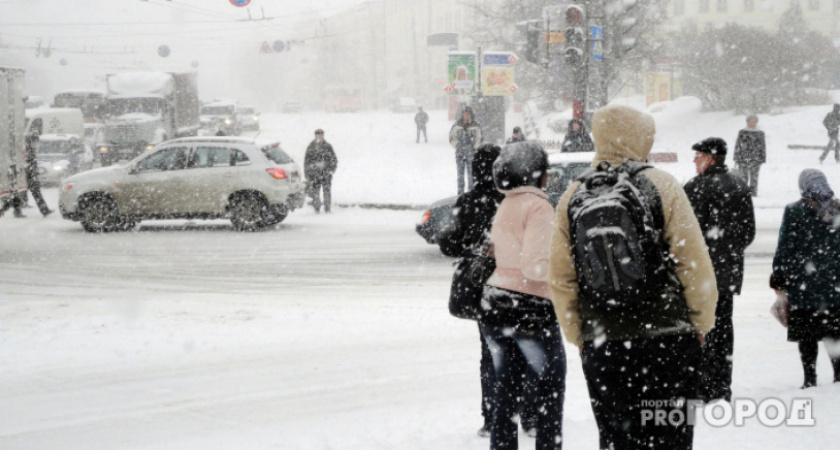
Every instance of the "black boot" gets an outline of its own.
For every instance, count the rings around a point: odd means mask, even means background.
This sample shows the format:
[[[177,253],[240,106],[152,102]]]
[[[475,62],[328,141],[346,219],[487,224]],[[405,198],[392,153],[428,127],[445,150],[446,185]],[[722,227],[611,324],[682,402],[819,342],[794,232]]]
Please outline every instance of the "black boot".
[[[816,362],[818,354],[818,342],[814,341],[803,341],[799,343],[799,350],[804,373],[804,382],[801,388],[805,389],[816,386],[817,384]]]

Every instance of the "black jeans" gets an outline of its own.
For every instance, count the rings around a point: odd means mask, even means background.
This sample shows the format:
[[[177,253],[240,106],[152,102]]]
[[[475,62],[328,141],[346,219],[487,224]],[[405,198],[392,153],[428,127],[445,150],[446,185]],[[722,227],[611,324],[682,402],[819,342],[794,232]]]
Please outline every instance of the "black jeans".
[[[313,200],[313,206],[317,212],[319,211],[322,204],[321,197],[321,190],[323,190],[323,204],[325,212],[330,212],[331,202],[331,176],[313,177],[309,182],[309,194]]]
[[[599,432],[601,450],[684,450],[692,448],[693,428],[684,421],[675,425],[669,423],[657,425],[654,421],[643,422],[645,410],[654,402],[674,402],[696,398],[696,375],[701,359],[701,346],[694,334],[686,334],[642,339],[606,341],[597,346],[591,341],[584,342],[582,360],[592,406]]]
[[[456,152],[456,165],[458,174],[457,176],[458,196],[464,193],[466,188],[467,191],[472,190],[473,184],[472,166],[473,152],[469,150],[460,150]]]
[[[757,196],[758,188],[758,182],[759,174],[761,163],[747,163],[740,165],[740,168],[744,178],[753,196]]]
[[[815,386],[817,382],[816,364],[818,355],[818,341],[799,341],[798,346],[803,369],[805,382],[803,387],[810,386]],[[833,367],[834,375],[834,382],[840,382],[840,356],[830,354],[829,356]],[[838,343],[831,342],[835,345]]]
[[[421,132],[422,132],[424,139],[425,142],[428,142],[427,136],[426,127],[425,125],[417,125],[417,133],[416,142],[419,143],[420,136]]]
[[[491,435],[491,450],[518,449],[518,432],[516,420],[517,398],[518,389],[514,386],[520,383],[525,375],[516,363],[516,358],[523,357],[527,362],[527,368],[535,375],[536,393],[537,429],[536,450],[562,450],[562,437],[563,405],[565,393],[566,359],[559,324],[553,321],[540,330],[528,332],[509,327],[481,324],[481,329],[492,355],[496,378],[496,398]]]
[[[731,389],[733,364],[734,332],[732,316],[733,310],[733,293],[728,290],[719,291],[714,328],[706,335],[706,343],[703,349],[703,361],[701,367],[701,385],[699,389],[699,397],[707,401],[723,398],[730,402],[732,394]]]
[[[518,401],[517,409],[520,415],[520,422],[525,429],[531,429],[536,428],[537,421],[536,412],[536,403],[537,397],[535,381],[531,373],[527,371],[527,363],[524,358],[520,356],[513,358],[514,370],[518,373],[524,374],[521,383],[515,383],[511,386],[515,391],[513,395]],[[496,388],[496,379],[491,352],[484,337],[481,333],[481,328],[479,324],[479,334],[481,342],[481,351],[480,370],[482,394],[482,406],[483,426],[488,430],[492,430],[492,421],[495,408]]]
[[[836,133],[829,134],[829,142],[819,159],[821,162],[825,160],[831,150],[834,150],[835,158],[836,162],[840,162],[840,142],[838,142],[838,134]]]
[[[36,203],[41,213],[46,216],[50,210],[44,199],[40,189],[41,185],[37,177],[27,177],[28,189]],[[16,199],[14,208],[16,214],[22,214],[21,208],[26,201],[26,197],[22,196],[21,198]]]

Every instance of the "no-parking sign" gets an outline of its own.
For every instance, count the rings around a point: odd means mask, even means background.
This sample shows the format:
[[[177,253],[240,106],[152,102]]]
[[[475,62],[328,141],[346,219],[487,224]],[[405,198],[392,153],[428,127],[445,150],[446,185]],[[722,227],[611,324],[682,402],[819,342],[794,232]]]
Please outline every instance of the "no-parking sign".
[[[231,4],[237,7],[244,7],[249,5],[251,0],[229,0]]]

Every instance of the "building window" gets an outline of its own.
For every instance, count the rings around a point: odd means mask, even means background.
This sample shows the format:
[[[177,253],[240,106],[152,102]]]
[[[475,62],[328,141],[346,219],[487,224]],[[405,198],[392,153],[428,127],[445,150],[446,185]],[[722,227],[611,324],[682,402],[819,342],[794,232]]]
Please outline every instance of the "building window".
[[[699,0],[699,12],[702,13],[708,13],[710,9],[710,0]]]
[[[820,8],[820,4],[819,0],[809,0],[809,9],[813,11],[818,11]]]
[[[726,12],[727,10],[727,0],[717,0],[717,12]]]
[[[685,0],[674,0],[673,8],[673,12],[674,16],[679,16],[684,15],[685,11]]]
[[[744,0],[744,11],[747,12],[754,12],[755,0]]]

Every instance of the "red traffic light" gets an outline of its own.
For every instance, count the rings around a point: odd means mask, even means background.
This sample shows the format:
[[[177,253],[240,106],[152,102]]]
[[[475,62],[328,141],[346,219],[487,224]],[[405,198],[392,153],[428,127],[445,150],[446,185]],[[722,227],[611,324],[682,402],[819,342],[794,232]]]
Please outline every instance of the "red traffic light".
[[[565,10],[565,18],[567,26],[579,26],[583,24],[585,16],[583,8],[578,5],[573,5],[568,6]]]

